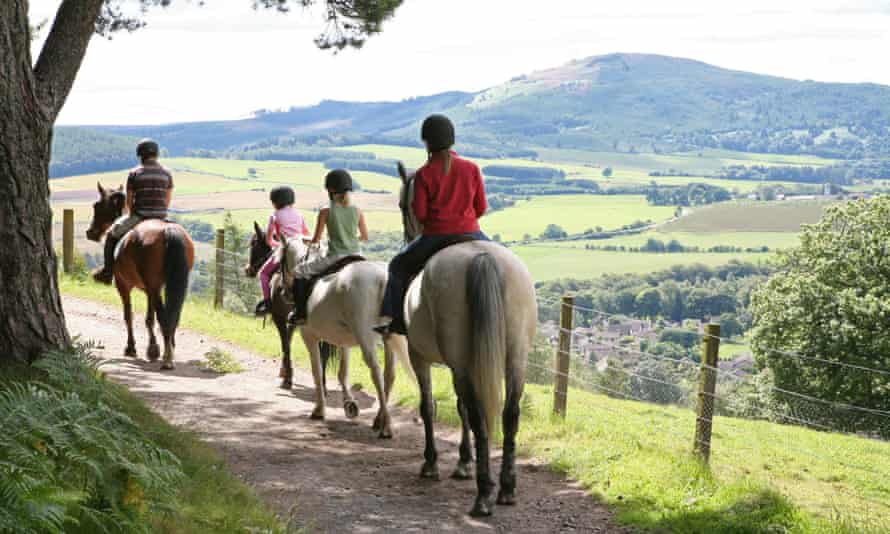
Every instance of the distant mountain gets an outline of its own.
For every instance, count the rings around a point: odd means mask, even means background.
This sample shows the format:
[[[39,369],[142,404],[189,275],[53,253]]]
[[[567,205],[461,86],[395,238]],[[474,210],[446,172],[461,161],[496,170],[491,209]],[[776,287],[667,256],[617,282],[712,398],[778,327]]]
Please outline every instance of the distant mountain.
[[[873,84],[847,84],[800,81],[724,69],[693,60],[642,54],[614,54],[573,61],[562,66],[525,75],[478,93],[451,92],[394,102],[361,103],[333,101],[282,111],[261,111],[249,119],[148,126],[108,126],[95,128],[108,134],[136,137],[156,136],[171,155],[179,155],[197,151],[255,150],[278,145],[339,145],[366,142],[409,143],[416,146],[419,122],[430,112],[446,112],[459,123],[461,145],[483,150],[509,150],[550,147],[630,152],[684,151],[710,147],[745,151],[819,155],[855,159],[890,156],[890,87]]]

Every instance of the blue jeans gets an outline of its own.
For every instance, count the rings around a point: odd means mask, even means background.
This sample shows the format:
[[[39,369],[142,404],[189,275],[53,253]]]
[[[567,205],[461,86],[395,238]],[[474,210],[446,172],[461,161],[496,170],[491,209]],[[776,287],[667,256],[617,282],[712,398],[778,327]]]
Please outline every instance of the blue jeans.
[[[490,241],[482,231],[467,234],[421,235],[403,248],[391,261],[388,268],[389,273],[381,311],[382,316],[392,317],[392,328],[400,333],[404,333],[404,299],[411,280],[420,273],[428,260],[436,253],[450,245],[467,238],[474,240]]]

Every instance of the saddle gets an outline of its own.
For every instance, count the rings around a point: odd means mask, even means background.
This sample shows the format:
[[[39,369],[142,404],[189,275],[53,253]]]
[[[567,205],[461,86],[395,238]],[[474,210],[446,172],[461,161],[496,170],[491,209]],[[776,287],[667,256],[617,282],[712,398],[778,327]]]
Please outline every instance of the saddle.
[[[366,261],[365,257],[359,254],[352,254],[339,259],[334,263],[319,273],[310,277],[308,281],[310,292],[312,287],[317,280],[338,272],[350,264],[361,261]]]
[[[411,275],[406,281],[406,287],[410,285],[413,281],[423,270],[430,259],[443,250],[455,245],[478,240],[477,238],[467,235],[460,234],[451,236],[447,239],[437,245],[432,253],[423,265],[420,265],[416,272]]]

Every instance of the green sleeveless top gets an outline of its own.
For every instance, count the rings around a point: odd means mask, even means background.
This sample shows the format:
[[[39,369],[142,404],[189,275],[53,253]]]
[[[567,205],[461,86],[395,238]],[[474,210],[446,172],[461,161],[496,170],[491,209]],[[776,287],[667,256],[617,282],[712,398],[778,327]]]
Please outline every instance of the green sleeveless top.
[[[355,206],[342,206],[332,201],[329,207],[329,212],[327,222],[327,228],[329,241],[328,248],[328,256],[340,255],[359,254],[360,250],[358,235],[359,212]]]

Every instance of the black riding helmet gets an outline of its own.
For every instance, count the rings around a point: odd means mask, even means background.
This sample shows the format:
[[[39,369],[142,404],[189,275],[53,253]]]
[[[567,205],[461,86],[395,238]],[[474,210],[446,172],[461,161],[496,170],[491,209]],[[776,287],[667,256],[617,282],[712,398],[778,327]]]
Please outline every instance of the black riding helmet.
[[[158,143],[151,139],[145,138],[138,143],[136,151],[139,158],[144,160],[145,159],[156,157],[159,155],[159,147]]]
[[[270,199],[276,209],[280,209],[286,206],[291,205],[295,202],[295,195],[293,189],[287,186],[280,186],[272,189],[270,193]]]
[[[336,194],[341,194],[353,190],[353,184],[351,175],[345,169],[335,169],[328,173],[325,178],[325,188],[330,192]]]
[[[422,124],[421,133],[422,140],[426,142],[428,149],[432,152],[449,149],[455,144],[455,131],[454,126],[450,120],[446,116],[439,114],[433,114],[426,118]]]

